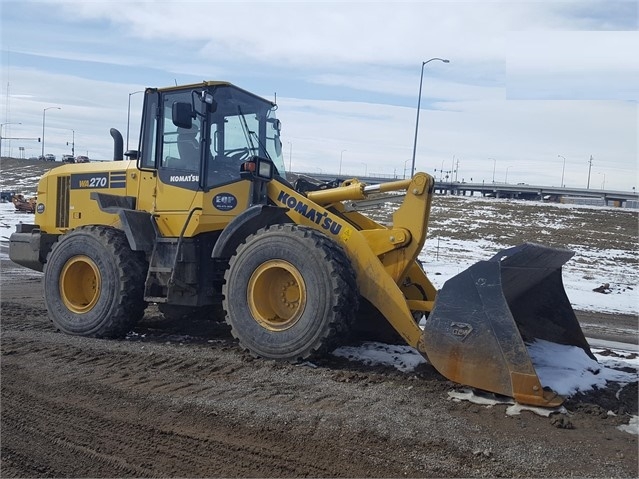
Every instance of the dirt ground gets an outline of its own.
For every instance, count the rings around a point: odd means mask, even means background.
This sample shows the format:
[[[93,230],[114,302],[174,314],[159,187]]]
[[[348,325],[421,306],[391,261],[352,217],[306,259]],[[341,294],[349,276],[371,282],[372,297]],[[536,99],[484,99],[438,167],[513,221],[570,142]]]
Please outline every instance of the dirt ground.
[[[2,260],[1,347],[1,477],[569,477],[638,477],[637,437],[615,428],[637,412],[637,384],[611,388],[567,402],[568,414],[542,417],[524,410],[520,416],[506,416],[504,406],[486,407],[448,399],[448,392],[458,388],[426,364],[410,375],[388,368],[370,367],[332,357],[320,362],[297,365],[254,359],[237,349],[227,329],[215,322],[173,323],[163,319],[153,304],[142,322],[125,341],[101,340],[67,336],[55,331],[46,314],[39,275]],[[611,325],[600,332],[636,322],[635,318],[598,315],[597,323]]]

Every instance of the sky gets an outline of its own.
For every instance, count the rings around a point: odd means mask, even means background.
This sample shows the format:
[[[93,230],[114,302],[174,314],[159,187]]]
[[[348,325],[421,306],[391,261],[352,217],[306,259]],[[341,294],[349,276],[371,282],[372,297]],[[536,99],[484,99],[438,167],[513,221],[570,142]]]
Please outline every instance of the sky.
[[[132,149],[136,149],[144,88],[187,84],[207,80],[225,80],[278,103],[285,165],[295,171],[361,176],[410,174],[419,101],[419,124],[415,154],[415,169],[440,177],[448,174],[459,181],[519,183],[629,191],[639,186],[639,4],[636,0],[456,1],[368,2],[282,1],[58,1],[0,0],[2,69],[0,111],[3,156],[40,156],[44,126],[45,150],[61,159],[75,143],[75,154],[102,161],[112,158],[111,126],[120,130]]]

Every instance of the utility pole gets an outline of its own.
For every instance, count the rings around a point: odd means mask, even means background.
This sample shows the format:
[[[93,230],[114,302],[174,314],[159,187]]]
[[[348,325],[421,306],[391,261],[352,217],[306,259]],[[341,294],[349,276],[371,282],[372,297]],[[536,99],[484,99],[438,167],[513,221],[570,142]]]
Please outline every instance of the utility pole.
[[[590,182],[591,170],[593,158],[592,155],[590,156],[589,165],[588,179],[587,184],[587,189],[589,189]]]

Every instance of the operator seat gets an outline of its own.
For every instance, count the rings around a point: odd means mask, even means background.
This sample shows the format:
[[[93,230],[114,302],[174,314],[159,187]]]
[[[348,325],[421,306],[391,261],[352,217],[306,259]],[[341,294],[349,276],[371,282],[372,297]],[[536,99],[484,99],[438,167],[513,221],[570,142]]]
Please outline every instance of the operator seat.
[[[200,145],[196,138],[198,131],[196,127],[190,129],[178,128],[177,145],[179,156],[179,162],[173,166],[179,168],[194,171],[199,171],[200,151]]]

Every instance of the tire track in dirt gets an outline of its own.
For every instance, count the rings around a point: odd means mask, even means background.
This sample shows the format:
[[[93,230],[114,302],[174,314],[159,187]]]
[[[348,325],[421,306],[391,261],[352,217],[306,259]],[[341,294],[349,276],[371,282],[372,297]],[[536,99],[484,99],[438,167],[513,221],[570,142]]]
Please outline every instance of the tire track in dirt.
[[[576,430],[559,430],[546,419],[529,415],[506,419],[503,408],[486,409],[471,404],[448,402],[446,392],[456,387],[425,365],[409,376],[387,368],[374,368],[332,357],[316,362],[313,367],[255,359],[239,351],[222,328],[210,323],[181,324],[159,319],[152,306],[130,339],[119,341],[74,337],[55,332],[36,290],[29,302],[7,301],[3,289],[2,316],[2,411],[0,438],[3,477],[213,477],[298,477],[503,476],[512,477],[589,476],[636,477],[636,437],[615,430],[616,418],[595,417],[579,411],[570,416]]]
[[[292,453],[290,448],[298,446],[298,438],[291,445],[281,430],[266,431],[250,428],[247,435],[237,424],[225,425],[223,420],[208,424],[210,417],[224,419],[218,414],[193,417],[189,407],[161,399],[149,402],[158,392],[157,384],[142,386],[142,390],[114,390],[110,385],[95,381],[96,377],[88,377],[83,381],[76,377],[84,375],[84,371],[61,377],[38,375],[51,378],[34,391],[25,391],[21,385],[34,381],[17,365],[4,362],[2,371],[16,381],[3,385],[3,405],[12,413],[3,417],[3,436],[29,437],[29,447],[52,447],[57,451],[54,463],[56,468],[50,467],[52,457],[42,465],[37,463],[29,468],[45,475],[74,475],[78,473],[73,464],[85,464],[80,475],[99,476],[169,476],[179,475],[188,477],[218,475],[210,469],[212,464],[218,464],[231,475],[274,475],[290,477],[305,474],[319,477],[343,474],[343,464],[338,468],[332,467],[335,450],[326,455],[318,454],[318,442],[310,445],[311,458]],[[347,453],[352,464],[351,471],[356,475],[366,475],[366,471],[374,470],[375,458],[359,451],[342,451],[341,456]],[[19,443],[6,448],[3,440],[3,457],[11,463],[21,459]],[[76,391],[73,396],[65,394],[73,386]],[[70,355],[62,355],[57,358],[71,359]],[[126,410],[114,405],[127,404]],[[404,468],[395,464],[396,473]],[[11,359],[18,359],[19,355],[10,354]],[[51,365],[51,370],[58,370],[58,365]],[[179,419],[179,428],[172,425]],[[43,363],[49,364],[45,353]],[[82,359],[76,364],[87,365]],[[146,446],[153,443],[152,451]]]
[[[30,336],[18,330],[11,334],[5,334],[3,349],[3,374],[17,380],[17,389],[12,389],[10,384],[3,384],[3,404],[16,414],[3,417],[3,435],[30,436],[35,443],[53,440],[53,446],[61,451],[56,461],[72,464],[74,457],[85,456],[78,462],[96,464],[83,474],[98,475],[98,471],[108,471],[112,475],[157,475],[160,470],[171,475],[167,464],[158,464],[158,469],[140,469],[130,466],[136,462],[116,463],[98,453],[101,449],[112,450],[116,457],[133,457],[137,444],[147,444],[149,435],[158,433],[154,429],[143,437],[130,431],[130,427],[111,417],[106,420],[103,416],[115,402],[133,403],[135,412],[149,420],[146,401],[152,400],[152,410],[168,400],[171,404],[185,400],[186,404],[209,405],[218,399],[232,404],[238,396],[249,397],[256,404],[265,401],[275,401],[284,409],[289,402],[295,402],[295,391],[283,382],[271,381],[261,386],[256,378],[250,379],[256,383],[248,396],[245,387],[226,384],[221,388],[217,379],[255,370],[254,361],[248,361],[246,365],[216,364],[209,351],[201,350],[192,354],[215,365],[207,369],[196,359],[178,359],[174,356],[149,359],[147,355],[126,351],[131,348],[140,348],[140,344],[120,343],[121,350],[104,354],[103,347],[113,346],[114,342],[69,337],[54,333],[40,334],[38,340],[29,340]],[[261,446],[251,451],[251,440],[242,436],[239,445],[227,439],[237,435],[236,424],[232,432],[227,430],[216,446],[226,450],[224,459],[238,475],[267,473],[262,464],[270,464],[268,474],[295,476],[303,473],[317,476],[336,475],[344,470],[331,468],[333,454],[325,458],[326,466],[318,465],[317,443],[310,448],[313,460],[300,457],[291,461],[289,448],[299,446],[299,438],[279,452],[272,445],[282,441],[281,431],[268,432],[266,443],[272,444],[267,451]],[[48,378],[45,384],[39,384],[37,390],[42,394],[24,393],[22,384],[33,383],[33,378],[20,376],[21,364],[38,365],[38,378]],[[373,468],[375,458],[366,453],[351,451],[349,461],[356,465],[353,455],[360,455],[359,462],[368,465],[365,469],[353,469],[353,473],[364,475]],[[186,464],[181,460],[179,475],[211,474],[201,463]],[[308,402],[306,409],[315,411],[333,407],[345,401],[329,401],[326,396]],[[169,430],[173,450],[188,455],[197,445],[187,442],[183,451],[174,431]],[[96,431],[118,438],[117,443],[98,442],[97,449],[89,445]],[[156,452],[174,463],[176,457],[165,452],[154,435],[153,441]],[[10,420],[29,417],[30,428],[18,427]],[[208,429],[200,434],[210,443],[215,437],[215,433]],[[45,475],[69,474],[69,471],[45,469]],[[180,348],[168,346],[161,349],[173,354]],[[167,420],[166,411],[156,411],[158,417],[164,416],[163,423]],[[8,457],[20,457],[15,451],[7,450]],[[223,417],[228,411],[214,412],[214,417]],[[213,458],[209,452],[204,463],[210,465]],[[141,408],[135,406],[137,401],[145,401],[145,406]],[[230,447],[239,456],[233,460]],[[401,464],[395,466],[397,472],[404,469]],[[136,430],[145,428],[137,421]],[[40,404],[40,409],[25,407]],[[82,343],[82,347],[74,346],[74,342]],[[315,441],[325,441],[320,435]],[[36,466],[33,470],[40,471],[42,467]],[[312,426],[307,432],[312,436]]]

